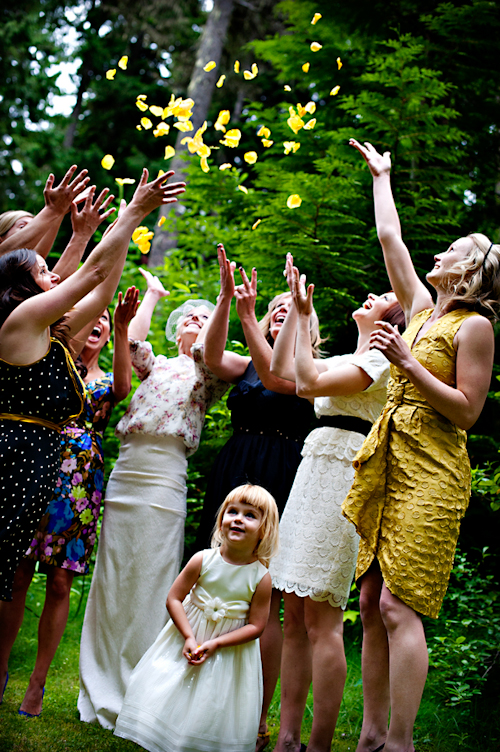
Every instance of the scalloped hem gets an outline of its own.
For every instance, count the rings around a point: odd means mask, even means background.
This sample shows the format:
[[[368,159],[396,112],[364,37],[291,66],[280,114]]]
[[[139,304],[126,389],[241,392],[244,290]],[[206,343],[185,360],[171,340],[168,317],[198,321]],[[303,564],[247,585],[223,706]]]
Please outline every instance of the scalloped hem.
[[[280,590],[290,594],[292,593],[302,598],[308,597],[312,600],[318,602],[328,602],[334,608],[340,608],[345,611],[350,593],[341,597],[340,601],[336,601],[334,594],[316,590],[313,588],[305,586],[302,587],[296,583],[291,583],[284,581],[279,578],[272,576],[272,582],[273,588]],[[351,583],[348,588],[350,590]]]

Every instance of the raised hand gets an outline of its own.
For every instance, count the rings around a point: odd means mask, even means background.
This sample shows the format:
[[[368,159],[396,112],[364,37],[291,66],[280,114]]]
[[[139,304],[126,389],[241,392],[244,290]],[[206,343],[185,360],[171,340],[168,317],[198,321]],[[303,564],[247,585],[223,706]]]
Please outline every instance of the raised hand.
[[[79,195],[87,185],[90,179],[87,175],[88,171],[84,169],[72,180],[71,180],[77,168],[77,165],[72,165],[67,172],[59,185],[54,187],[55,176],[51,173],[48,178],[43,193],[46,207],[53,210],[57,214],[66,214],[71,208],[73,202],[79,200]]]
[[[73,232],[82,236],[87,239],[91,238],[101,223],[115,212],[115,208],[107,209],[114,198],[114,194],[109,194],[109,189],[105,188],[93,202],[96,187],[92,185],[82,207],[79,211],[75,202],[71,203],[71,219]]]
[[[135,317],[139,303],[139,290],[133,286],[128,288],[124,296],[119,291],[117,305],[114,312],[114,320],[115,328],[124,327],[122,328],[127,328],[131,320]]]
[[[379,327],[371,333],[369,348],[380,350],[390,362],[399,368],[404,371],[410,359],[413,358],[409,347],[405,341],[399,333],[397,325],[393,326],[387,322],[381,321],[376,321],[375,324]]]
[[[251,316],[255,315],[255,303],[257,295],[257,272],[255,268],[252,269],[250,282],[243,267],[239,267],[240,274],[242,279],[242,284],[235,286],[236,308],[238,315],[241,319],[247,316]]]
[[[175,174],[172,170],[147,183],[149,175],[148,170],[144,168],[138,185],[135,191],[129,206],[140,209],[143,216],[147,216],[152,211],[162,205],[177,202],[176,196],[185,192],[185,182],[180,182],[167,185],[167,180]]]
[[[359,143],[356,139],[352,138],[349,141],[349,145],[353,146],[364,158],[371,172],[372,176],[377,177],[385,173],[390,174],[391,166],[391,159],[389,150],[382,154],[378,153],[376,149],[368,142],[363,145]]]
[[[225,296],[232,299],[235,293],[234,271],[236,266],[235,262],[230,262],[227,258],[223,244],[218,244],[217,249],[218,260],[220,268],[220,276],[221,290],[220,295]]]
[[[158,299],[170,295],[170,292],[165,289],[160,279],[147,270],[143,268],[139,268],[140,272],[146,281],[147,285],[147,292],[153,293],[157,295]]]

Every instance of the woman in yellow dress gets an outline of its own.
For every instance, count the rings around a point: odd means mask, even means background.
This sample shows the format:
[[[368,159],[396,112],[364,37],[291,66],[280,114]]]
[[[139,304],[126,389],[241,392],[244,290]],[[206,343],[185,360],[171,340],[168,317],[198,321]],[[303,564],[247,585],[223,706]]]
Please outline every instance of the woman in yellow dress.
[[[355,524],[361,539],[355,577],[361,581],[360,607],[364,633],[362,659],[364,706],[363,724],[356,752],[413,752],[413,728],[427,675],[428,653],[420,614],[437,618],[447,588],[461,521],[468,504],[470,493],[470,467],[466,449],[466,431],[474,425],[484,405],[490,383],[494,348],[492,321],[496,321],[500,295],[500,245],[493,245],[486,236],[476,233],[456,240],[446,251],[435,256],[435,265],[426,277],[437,293],[436,304],[418,277],[404,242],[390,184],[391,153],[379,154],[371,144],[362,145],[353,139],[349,143],[362,154],[372,174],[376,224],[391,285],[404,311],[408,326],[402,337],[392,325],[383,322],[371,336],[371,346],[383,352],[392,364],[387,403],[355,459],[356,479],[342,507],[346,517]]]

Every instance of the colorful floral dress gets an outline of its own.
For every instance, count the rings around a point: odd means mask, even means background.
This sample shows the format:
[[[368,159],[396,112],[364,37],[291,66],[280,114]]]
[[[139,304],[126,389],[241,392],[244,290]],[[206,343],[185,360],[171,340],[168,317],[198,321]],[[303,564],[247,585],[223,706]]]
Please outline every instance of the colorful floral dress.
[[[78,574],[88,574],[88,563],[96,538],[96,531],[103,491],[104,477],[104,462],[102,444],[104,431],[109,421],[113,402],[113,375],[108,373],[86,385],[85,407],[79,419],[67,425],[62,432],[61,466],[54,493],[26,555],[29,558],[40,561],[43,572],[49,565],[71,570]]]

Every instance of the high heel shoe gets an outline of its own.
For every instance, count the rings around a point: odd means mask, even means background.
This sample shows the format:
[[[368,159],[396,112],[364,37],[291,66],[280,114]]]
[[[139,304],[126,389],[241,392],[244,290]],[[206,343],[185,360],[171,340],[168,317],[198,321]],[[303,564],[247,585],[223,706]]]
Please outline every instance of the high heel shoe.
[[[45,692],[45,686],[42,690],[42,706],[39,714],[32,714],[27,712],[20,709],[18,710],[18,714],[21,716],[28,718],[35,718],[40,716],[42,712],[43,708],[43,699]]]
[[[3,699],[7,685],[9,679],[9,675],[7,671],[7,673],[5,683],[3,688],[2,695],[0,699],[0,706],[3,702]]]

